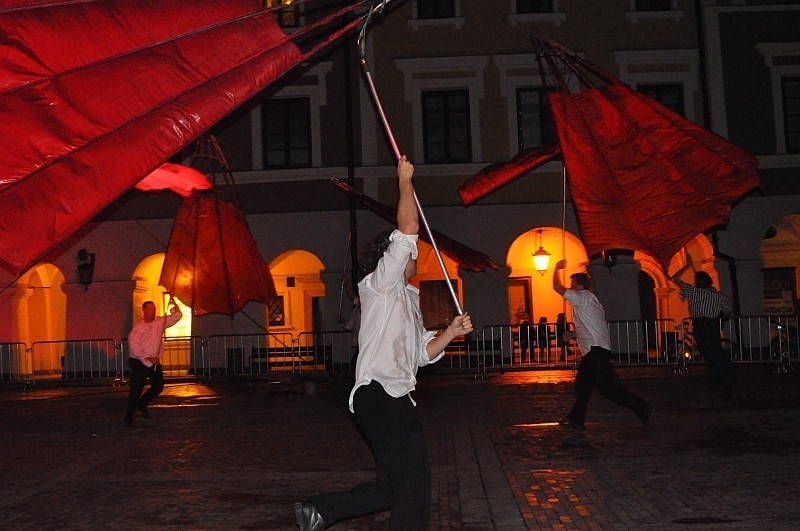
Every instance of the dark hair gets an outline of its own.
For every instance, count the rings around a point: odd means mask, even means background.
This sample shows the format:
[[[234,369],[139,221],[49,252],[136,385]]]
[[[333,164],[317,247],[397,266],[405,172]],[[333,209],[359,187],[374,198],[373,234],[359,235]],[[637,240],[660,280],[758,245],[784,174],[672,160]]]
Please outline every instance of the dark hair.
[[[361,271],[361,275],[364,276],[372,272],[376,268],[379,261],[388,247],[390,243],[389,237],[391,233],[390,231],[384,231],[375,236],[367,245],[359,260],[359,264]]]
[[[695,286],[699,288],[710,288],[713,286],[713,282],[709,274],[703,271],[700,271],[695,273]]]
[[[585,273],[575,273],[571,275],[571,278],[581,285],[584,289],[589,290],[590,288],[590,277]]]
[[[147,300],[149,301],[145,301],[142,305],[142,310],[144,310],[147,305],[153,305],[155,308],[155,304],[153,301]]]

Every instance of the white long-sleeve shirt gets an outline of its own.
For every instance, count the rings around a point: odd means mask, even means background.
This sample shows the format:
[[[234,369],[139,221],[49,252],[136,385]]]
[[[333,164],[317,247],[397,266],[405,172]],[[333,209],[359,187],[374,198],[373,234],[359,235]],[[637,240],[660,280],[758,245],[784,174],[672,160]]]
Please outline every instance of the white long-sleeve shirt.
[[[135,324],[128,337],[128,343],[130,352],[128,356],[138,359],[147,367],[151,367],[155,364],[145,359],[149,357],[160,357],[161,353],[162,338],[164,329],[172,326],[178,322],[183,315],[179,312],[174,314],[170,314],[165,316],[155,317],[152,322],[148,323],[142,319]]]
[[[587,355],[593,345],[607,350],[611,349],[608,327],[603,307],[595,295],[587,290],[577,290],[567,289],[563,297],[572,304],[573,310],[573,315],[577,342],[582,354]]]
[[[419,304],[419,290],[405,281],[404,274],[408,259],[417,257],[417,235],[406,235],[396,229],[390,236],[391,242],[374,271],[366,276],[359,284],[359,292],[362,308],[359,341],[360,350],[356,367],[356,381],[349,398],[349,411],[354,412],[353,400],[356,391],[360,386],[370,384],[373,380],[378,381],[389,395],[396,398],[402,397],[415,389],[417,369],[437,361],[444,355],[443,351],[431,361],[426,350],[427,344],[436,336],[435,332],[425,331]]]

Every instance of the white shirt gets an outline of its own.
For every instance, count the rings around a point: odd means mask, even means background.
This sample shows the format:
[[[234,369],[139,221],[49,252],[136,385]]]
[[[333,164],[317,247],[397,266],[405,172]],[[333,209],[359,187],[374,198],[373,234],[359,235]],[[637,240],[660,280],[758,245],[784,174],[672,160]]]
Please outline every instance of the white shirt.
[[[578,290],[567,289],[563,297],[572,304],[573,310],[573,315],[578,346],[584,356],[590,351],[592,346],[597,346],[611,351],[610,337],[603,307],[595,295],[587,290]]]
[[[374,271],[366,276],[359,284],[359,295],[361,302],[361,327],[359,335],[360,350],[356,367],[356,382],[349,396],[349,411],[354,412],[353,400],[356,391],[360,386],[370,384],[373,380],[378,381],[390,396],[398,398],[408,394],[415,389],[417,368],[438,361],[444,353],[440,353],[431,361],[426,351],[427,344],[436,336],[435,332],[425,331],[419,304],[419,290],[405,281],[404,272],[408,259],[417,257],[417,235],[406,235],[396,229],[390,236],[391,242]]]
[[[164,329],[174,325],[179,321],[182,315],[181,313],[177,313],[154,318],[152,322],[148,323],[142,319],[135,324],[128,337],[129,350],[130,350],[129,356],[138,359],[147,367],[152,367],[153,363],[147,360],[148,357],[160,357],[161,352],[162,338]]]

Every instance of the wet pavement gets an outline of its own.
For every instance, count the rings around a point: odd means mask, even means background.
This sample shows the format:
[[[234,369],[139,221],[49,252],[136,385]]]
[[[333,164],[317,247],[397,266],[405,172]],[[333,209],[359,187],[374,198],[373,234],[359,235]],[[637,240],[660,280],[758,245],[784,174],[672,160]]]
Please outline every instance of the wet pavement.
[[[422,374],[415,396],[428,441],[433,477],[433,502],[430,529],[797,529],[800,525],[800,430],[800,374],[779,374],[762,365],[739,368],[739,381],[732,403],[715,398],[705,386],[702,366],[678,375],[664,368],[620,369],[624,383],[657,406],[651,432],[645,435],[636,416],[596,395],[591,400],[585,435],[567,432],[555,424],[572,404],[572,371],[511,372],[480,379],[471,374],[449,375]],[[169,384],[161,398],[151,406],[153,420],[136,419],[134,429],[122,426],[127,388],[106,386],[21,390],[0,389],[0,529],[296,529],[290,505],[317,492],[344,489],[374,477],[373,459],[346,408],[351,381],[286,377],[279,381]],[[388,529],[388,512],[334,524],[334,530]]]

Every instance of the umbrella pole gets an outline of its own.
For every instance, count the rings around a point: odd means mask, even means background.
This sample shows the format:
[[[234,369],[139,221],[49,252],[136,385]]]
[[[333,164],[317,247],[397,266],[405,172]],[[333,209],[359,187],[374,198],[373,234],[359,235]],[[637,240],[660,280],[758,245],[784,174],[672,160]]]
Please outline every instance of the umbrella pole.
[[[345,255],[345,259],[344,264],[342,270],[342,277],[346,274],[347,265],[350,251],[352,236],[352,232],[350,232],[348,236],[347,247]],[[340,284],[340,295],[339,300],[338,311],[337,316],[341,316],[342,306],[343,301],[344,283],[344,279],[341,279]]]
[[[388,0],[384,0],[373,5],[367,15],[359,36],[358,43],[360,54],[360,61],[369,89],[394,153],[398,161],[402,155],[387,119],[375,86],[365,55],[365,43],[366,29],[376,11],[380,12],[385,6]],[[413,195],[417,210],[427,233],[454,304],[458,314],[463,315],[463,311],[451,283],[442,257],[415,190]]]

